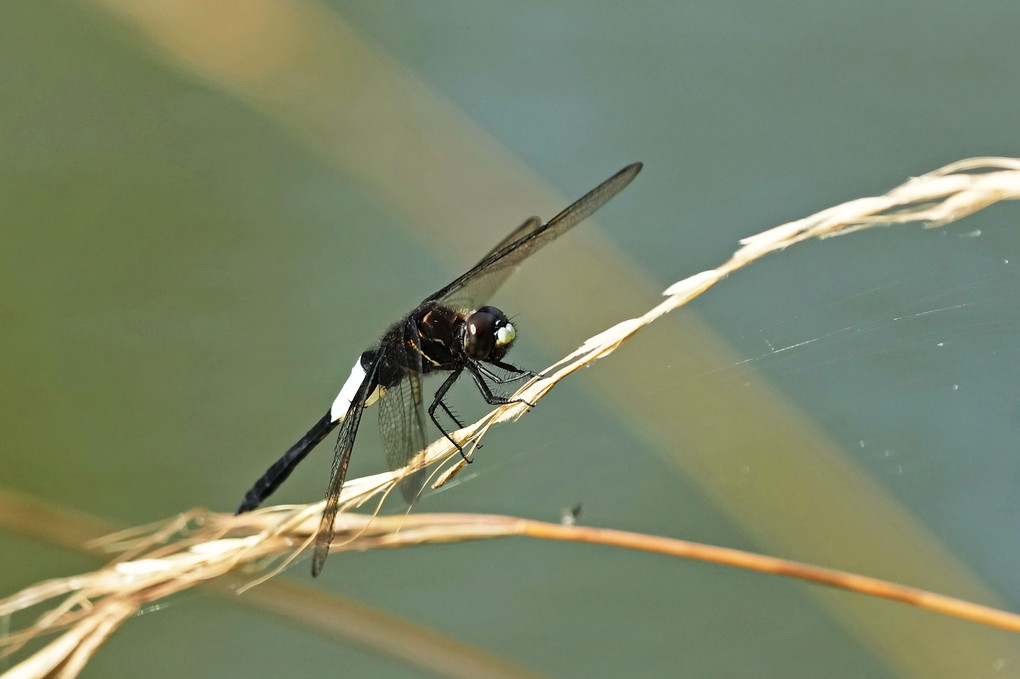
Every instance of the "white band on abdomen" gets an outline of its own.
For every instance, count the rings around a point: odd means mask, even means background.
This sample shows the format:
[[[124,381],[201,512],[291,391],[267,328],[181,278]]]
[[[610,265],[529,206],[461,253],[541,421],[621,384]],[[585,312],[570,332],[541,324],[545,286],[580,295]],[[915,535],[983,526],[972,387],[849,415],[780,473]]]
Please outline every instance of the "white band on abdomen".
[[[362,367],[360,358],[352,368],[351,373],[333,403],[330,411],[331,421],[336,422],[342,421],[350,408],[352,401],[356,396],[366,377],[366,373]]]

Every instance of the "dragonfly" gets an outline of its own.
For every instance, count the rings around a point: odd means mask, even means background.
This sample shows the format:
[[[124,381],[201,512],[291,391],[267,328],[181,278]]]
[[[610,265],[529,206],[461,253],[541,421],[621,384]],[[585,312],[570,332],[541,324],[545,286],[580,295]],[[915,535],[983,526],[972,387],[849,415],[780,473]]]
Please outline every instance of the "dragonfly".
[[[361,354],[328,411],[256,481],[237,510],[238,514],[256,509],[287,479],[297,465],[335,428],[339,430],[325,504],[316,537],[312,562],[313,577],[321,573],[334,536],[334,526],[348,465],[364,410],[377,402],[379,430],[389,469],[405,468],[426,445],[426,416],[469,462],[462,448],[436,416],[439,410],[461,429],[463,425],[443,399],[460,376],[468,374],[487,404],[495,406],[515,402],[497,393],[496,387],[536,375],[503,360],[517,339],[516,328],[501,310],[485,303],[527,257],[584,220],[624,189],[642,169],[641,162],[626,166],[544,224],[537,216],[528,219],[501,241],[472,268],[427,298],[388,328],[378,343]],[[408,473],[399,485],[407,502],[413,502],[424,488],[425,469]],[[422,378],[434,373],[448,373],[426,409]]]

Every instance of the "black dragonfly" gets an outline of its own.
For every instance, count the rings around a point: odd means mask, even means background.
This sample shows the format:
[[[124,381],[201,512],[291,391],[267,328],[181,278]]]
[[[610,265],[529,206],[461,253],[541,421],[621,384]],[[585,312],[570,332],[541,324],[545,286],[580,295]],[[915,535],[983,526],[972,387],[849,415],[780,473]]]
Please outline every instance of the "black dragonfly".
[[[252,511],[270,496],[314,447],[339,424],[340,428],[324,510],[315,542],[312,575],[320,573],[334,535],[334,523],[350,457],[364,408],[378,401],[380,431],[387,462],[392,470],[406,466],[426,445],[425,412],[442,434],[464,454],[463,450],[435,416],[439,408],[459,427],[464,427],[442,399],[455,382],[466,370],[488,405],[502,405],[511,401],[495,393],[489,383],[504,384],[535,375],[503,361],[515,340],[517,331],[500,309],[483,305],[524,259],[595,212],[630,183],[643,167],[640,163],[628,165],[544,224],[536,217],[529,218],[492,249],[477,265],[419,304],[414,310],[389,327],[378,344],[362,353],[328,412],[253,484],[236,513]],[[450,373],[425,410],[421,377],[439,371]],[[411,503],[424,487],[425,475],[422,468],[401,481],[401,493]],[[493,367],[505,372],[509,377],[493,372]]]

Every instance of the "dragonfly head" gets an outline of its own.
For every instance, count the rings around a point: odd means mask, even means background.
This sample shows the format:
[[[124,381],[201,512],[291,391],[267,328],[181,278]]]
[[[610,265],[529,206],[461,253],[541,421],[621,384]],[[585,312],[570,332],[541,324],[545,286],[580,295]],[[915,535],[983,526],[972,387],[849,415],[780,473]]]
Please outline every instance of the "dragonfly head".
[[[463,339],[463,347],[466,354],[476,360],[501,360],[510,348],[516,337],[516,330],[503,313],[498,308],[487,306],[479,309],[469,316],[466,321]]]

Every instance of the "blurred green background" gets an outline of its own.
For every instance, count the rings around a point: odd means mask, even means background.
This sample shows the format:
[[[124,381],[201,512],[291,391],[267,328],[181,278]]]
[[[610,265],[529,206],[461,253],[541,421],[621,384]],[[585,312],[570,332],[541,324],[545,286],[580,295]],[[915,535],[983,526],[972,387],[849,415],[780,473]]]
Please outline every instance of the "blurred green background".
[[[977,155],[1020,155],[1016,2],[622,3],[165,2],[4,0],[0,5],[0,336],[3,487],[126,525],[155,521],[197,506],[231,512],[253,480],[327,409],[354,359],[394,319],[465,269],[527,215],[550,215],[630,161],[645,161],[643,174],[597,218],[534,258],[493,302],[519,319],[516,363],[539,369],[606,326],[650,308],[668,284],[725,260],[740,238],[852,198],[879,193],[948,162]],[[1020,610],[1018,404],[1018,206],[1006,203],[939,231],[901,226],[793,248],[739,273],[559,389],[517,425],[497,428],[459,483],[424,498],[415,511],[497,512],[555,521],[563,508],[581,502],[583,522],[732,546],[854,570]],[[516,540],[337,556],[313,584],[304,561],[283,576],[395,613],[546,676],[892,677],[1009,676],[1020,662],[1020,640],[1005,633],[775,578],[601,548]],[[83,676],[432,676],[428,671],[205,595],[192,593],[128,623],[98,654]],[[97,563],[14,534],[1,534],[0,593],[96,567]],[[326,488],[331,450],[324,445],[273,498],[280,502],[315,502]],[[370,412],[352,464],[351,477],[383,469]],[[471,389],[459,389],[456,409],[471,420],[487,410]]]

